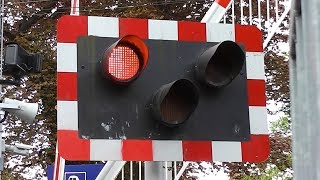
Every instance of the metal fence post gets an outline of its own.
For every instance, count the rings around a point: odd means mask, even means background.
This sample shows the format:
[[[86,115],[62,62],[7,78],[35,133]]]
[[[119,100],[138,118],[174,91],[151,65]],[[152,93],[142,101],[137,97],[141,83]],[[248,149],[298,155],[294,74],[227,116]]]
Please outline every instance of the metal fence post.
[[[299,0],[295,0],[292,5],[291,18],[290,49],[290,75],[292,107],[293,137],[293,159],[294,179],[320,179],[320,164],[318,160],[320,157],[320,133],[319,129],[320,125],[320,32],[320,18],[316,18],[320,16],[320,1],[316,0],[303,1],[303,3]]]

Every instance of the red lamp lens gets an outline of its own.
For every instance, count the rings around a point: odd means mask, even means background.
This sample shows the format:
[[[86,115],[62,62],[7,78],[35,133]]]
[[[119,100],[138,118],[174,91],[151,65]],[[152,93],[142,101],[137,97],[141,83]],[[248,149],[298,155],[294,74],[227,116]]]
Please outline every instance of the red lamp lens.
[[[120,45],[115,47],[107,58],[108,58],[107,71],[111,75],[113,79],[121,81],[126,81],[131,79],[136,76],[136,75],[139,71],[140,67],[140,61],[138,56],[134,50],[127,46]]]

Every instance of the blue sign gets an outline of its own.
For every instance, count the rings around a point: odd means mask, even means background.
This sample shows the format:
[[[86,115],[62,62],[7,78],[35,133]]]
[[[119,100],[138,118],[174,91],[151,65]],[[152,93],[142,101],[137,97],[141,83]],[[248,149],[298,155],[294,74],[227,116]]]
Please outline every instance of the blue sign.
[[[87,180],[87,177],[86,172],[65,172],[65,178],[63,179],[68,180]]]
[[[97,177],[101,170],[104,166],[104,164],[87,164],[85,165],[65,165],[64,178],[66,180],[93,180]],[[48,168],[47,177],[48,175],[48,180],[53,180],[54,168],[54,166],[53,165],[49,165]]]

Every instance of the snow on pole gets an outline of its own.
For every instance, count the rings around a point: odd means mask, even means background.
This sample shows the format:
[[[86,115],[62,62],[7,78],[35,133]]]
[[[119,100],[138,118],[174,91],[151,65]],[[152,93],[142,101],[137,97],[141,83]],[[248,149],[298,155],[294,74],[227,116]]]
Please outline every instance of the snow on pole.
[[[205,15],[201,21],[203,23],[219,23],[221,19],[222,19],[231,3],[234,0],[215,0]]]

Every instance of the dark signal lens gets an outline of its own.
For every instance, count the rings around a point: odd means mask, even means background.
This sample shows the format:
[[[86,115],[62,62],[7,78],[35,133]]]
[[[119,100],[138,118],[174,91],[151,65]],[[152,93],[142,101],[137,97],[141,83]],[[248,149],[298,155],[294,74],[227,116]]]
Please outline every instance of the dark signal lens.
[[[163,124],[170,127],[173,127],[185,122],[194,111],[197,106],[199,100],[199,96],[197,87],[190,81],[186,79],[181,79],[162,86],[157,90],[153,96],[151,101],[152,109],[153,116]]]
[[[220,88],[225,86],[232,82],[233,79],[239,74],[243,67],[245,60],[245,53],[238,44],[232,41],[224,41],[206,50],[199,58],[195,68],[197,77],[199,80],[212,87]]]

